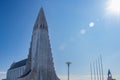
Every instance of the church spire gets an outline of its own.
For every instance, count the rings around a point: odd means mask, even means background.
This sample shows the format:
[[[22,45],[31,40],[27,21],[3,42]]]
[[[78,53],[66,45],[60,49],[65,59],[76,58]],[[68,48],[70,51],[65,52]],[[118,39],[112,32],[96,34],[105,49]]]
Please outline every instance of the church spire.
[[[41,6],[41,8],[37,17],[34,27],[31,44],[31,74],[34,74],[32,75],[33,79],[34,80],[44,80],[42,79],[47,80],[59,80],[59,79],[56,74],[53,61],[51,47],[49,37],[48,31],[48,27],[44,12],[43,8]],[[37,78],[39,79],[34,79]]]
[[[42,30],[43,29],[48,31],[48,27],[46,19],[44,12],[44,10],[42,6],[39,12],[39,13],[34,26],[34,30],[38,29],[38,28]]]
[[[112,75],[110,71],[110,68],[108,71],[108,76],[107,80],[112,80]]]

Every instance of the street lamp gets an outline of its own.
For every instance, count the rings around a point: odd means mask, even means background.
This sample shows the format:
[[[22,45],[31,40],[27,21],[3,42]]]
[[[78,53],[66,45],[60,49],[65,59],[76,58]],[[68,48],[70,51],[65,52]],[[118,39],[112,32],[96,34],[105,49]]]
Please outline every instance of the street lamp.
[[[66,62],[66,63],[68,66],[68,80],[69,80],[69,69],[71,62]]]

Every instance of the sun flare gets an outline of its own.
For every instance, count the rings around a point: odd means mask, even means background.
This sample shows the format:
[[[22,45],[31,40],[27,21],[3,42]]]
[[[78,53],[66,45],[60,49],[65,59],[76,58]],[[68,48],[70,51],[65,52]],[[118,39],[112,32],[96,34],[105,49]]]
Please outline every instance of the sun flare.
[[[117,14],[119,14],[120,16],[120,0],[109,0],[107,10],[112,13]]]

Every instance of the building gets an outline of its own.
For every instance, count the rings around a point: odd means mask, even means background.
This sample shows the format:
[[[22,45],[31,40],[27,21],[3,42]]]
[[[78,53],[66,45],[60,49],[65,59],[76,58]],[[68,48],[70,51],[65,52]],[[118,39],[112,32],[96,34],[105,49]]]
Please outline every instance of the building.
[[[112,75],[109,69],[108,72],[108,76],[107,80],[112,80]]]
[[[25,70],[26,64],[27,59],[23,60],[22,60],[18,62],[14,63],[12,63],[11,67],[8,69],[7,74],[7,80],[17,80],[18,77],[22,76]]]
[[[59,80],[59,79],[56,74],[55,72],[53,60],[51,50],[50,42],[48,32],[48,27],[47,22],[45,17],[43,8],[41,8],[39,12],[38,16],[34,25],[32,36],[31,44],[30,45],[28,58],[15,63],[12,63],[12,64],[8,70],[7,73],[7,80]]]

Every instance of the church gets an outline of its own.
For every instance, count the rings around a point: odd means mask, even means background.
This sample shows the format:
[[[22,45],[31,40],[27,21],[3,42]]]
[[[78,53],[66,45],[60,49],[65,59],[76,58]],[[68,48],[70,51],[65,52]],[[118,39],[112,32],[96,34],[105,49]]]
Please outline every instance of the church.
[[[48,32],[49,34],[48,29],[48,27],[44,12],[43,8],[41,6],[41,8],[38,15],[34,25],[32,34],[30,46],[29,51],[28,58],[12,64],[11,65],[7,72],[7,80],[60,80],[57,76],[55,71],[52,55],[50,42]]]
[[[108,71],[108,75],[107,80],[114,80],[112,79],[112,75],[109,69]]]

